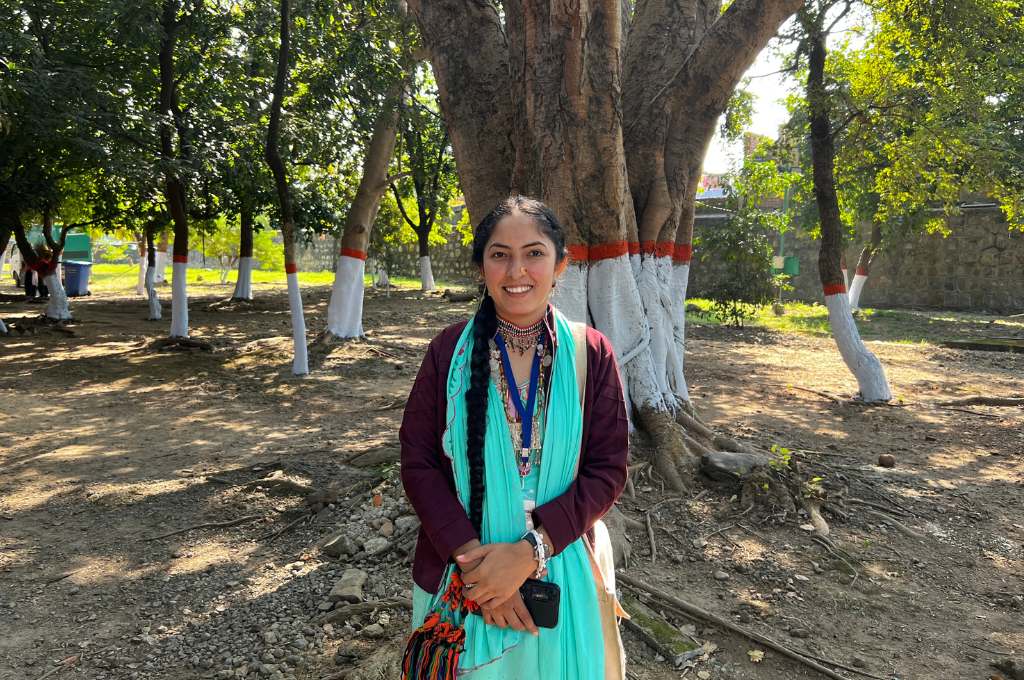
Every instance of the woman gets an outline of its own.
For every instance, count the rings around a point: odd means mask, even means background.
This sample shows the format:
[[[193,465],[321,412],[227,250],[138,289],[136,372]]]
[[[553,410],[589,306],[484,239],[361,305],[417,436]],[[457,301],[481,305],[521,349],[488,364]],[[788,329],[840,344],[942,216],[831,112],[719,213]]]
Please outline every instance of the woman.
[[[484,299],[473,319],[450,326],[431,342],[407,403],[400,434],[402,484],[422,523],[413,566],[415,632],[406,653],[406,677],[442,677],[598,680],[617,674],[605,671],[605,657],[622,654],[614,624],[612,643],[603,644],[601,593],[584,534],[609,510],[621,492],[626,478],[628,427],[618,370],[609,341],[596,330],[575,328],[547,301],[567,263],[564,232],[552,212],[537,200],[515,196],[500,203],[475,229],[473,257],[485,284]],[[537,628],[519,593],[520,585],[534,576],[560,587],[558,624],[553,628]],[[456,656],[435,646],[463,646],[453,669],[434,670]],[[427,641],[435,624],[450,633]],[[586,372],[581,399],[577,365]],[[434,665],[422,660],[433,653]],[[482,614],[462,616],[462,610]]]

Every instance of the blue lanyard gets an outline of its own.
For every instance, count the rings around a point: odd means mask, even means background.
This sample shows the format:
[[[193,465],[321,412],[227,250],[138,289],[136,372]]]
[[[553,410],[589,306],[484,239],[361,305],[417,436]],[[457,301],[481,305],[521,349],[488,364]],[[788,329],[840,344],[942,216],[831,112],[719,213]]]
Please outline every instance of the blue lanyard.
[[[500,334],[496,334],[495,341],[500,351],[506,378],[513,403],[521,420],[521,448],[524,453],[531,449],[533,416],[536,403],[540,370],[540,351],[536,352],[532,362],[527,403],[525,407],[522,403],[511,365],[506,345]],[[539,335],[539,344],[543,346],[543,335]]]

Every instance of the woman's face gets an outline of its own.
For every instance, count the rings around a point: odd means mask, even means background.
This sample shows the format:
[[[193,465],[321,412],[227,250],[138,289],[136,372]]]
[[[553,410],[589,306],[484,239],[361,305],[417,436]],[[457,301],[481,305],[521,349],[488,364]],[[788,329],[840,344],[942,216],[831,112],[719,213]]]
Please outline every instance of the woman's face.
[[[519,326],[528,326],[543,318],[555,280],[565,268],[567,261],[558,262],[554,243],[541,231],[534,218],[514,211],[500,220],[495,227],[485,248],[482,269],[486,288],[493,299],[499,316]]]

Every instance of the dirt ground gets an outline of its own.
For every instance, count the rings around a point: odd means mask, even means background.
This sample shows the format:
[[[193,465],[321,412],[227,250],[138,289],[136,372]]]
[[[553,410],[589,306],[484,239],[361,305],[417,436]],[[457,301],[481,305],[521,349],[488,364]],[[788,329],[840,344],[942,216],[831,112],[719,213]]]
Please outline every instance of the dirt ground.
[[[213,343],[213,351],[159,351],[151,343],[166,334],[168,322],[146,322],[144,299],[107,294],[72,301],[76,321],[67,332],[45,330],[0,340],[0,679],[268,677],[327,678],[360,667],[358,659],[400,648],[409,617],[401,606],[320,625],[326,592],[346,567],[357,562],[369,573],[368,598],[408,597],[409,579],[401,531],[391,535],[387,558],[328,558],[316,545],[337,529],[385,534],[408,513],[396,484],[397,432],[404,402],[428,339],[471,309],[412,291],[368,292],[364,325],[368,338],[314,351],[311,376],[290,377],[288,312],[284,293],[261,291],[255,304],[226,304],[213,288],[193,300],[190,317],[194,334]],[[836,551],[814,541],[798,519],[744,513],[733,487],[705,480],[686,498],[667,493],[646,473],[635,477],[636,495],[619,503],[626,516],[642,521],[650,512],[657,556],[653,561],[647,531],[632,531],[627,574],[794,649],[842,663],[841,677],[940,679],[1001,677],[990,664],[1024,659],[1024,408],[943,408],[938,401],[974,395],[1021,396],[1024,355],[946,349],[928,344],[870,343],[887,368],[898,402],[869,408],[844,399],[856,388],[830,340],[802,335],[690,325],[687,367],[694,403],[707,422],[764,450],[777,444],[827,480],[846,517],[828,515]],[[677,670],[626,632],[631,678],[799,679],[824,676],[734,632],[664,610],[666,620],[717,649]],[[339,491],[309,512],[302,495],[258,480],[272,472],[311,488]],[[329,290],[319,287],[305,293],[308,326],[322,329]],[[8,323],[39,313],[37,306],[5,301],[0,314]],[[287,627],[296,640],[278,654],[255,647]],[[256,635],[246,654],[270,654],[274,671],[230,651]],[[883,452],[896,456],[892,470],[874,465]],[[203,523],[223,523],[162,538],[156,536]],[[747,652],[766,652],[757,664]]]

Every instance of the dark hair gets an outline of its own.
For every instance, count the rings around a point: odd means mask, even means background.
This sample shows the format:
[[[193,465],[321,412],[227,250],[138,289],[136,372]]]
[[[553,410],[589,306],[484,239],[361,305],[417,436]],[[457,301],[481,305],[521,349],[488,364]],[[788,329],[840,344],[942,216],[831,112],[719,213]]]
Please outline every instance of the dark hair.
[[[470,386],[466,394],[467,414],[467,452],[470,480],[470,520],[477,532],[481,536],[484,493],[484,452],[490,371],[489,342],[497,332],[497,315],[493,300],[484,289],[483,299],[474,318],[473,347],[470,362]],[[498,204],[475,228],[472,255],[472,261],[482,268],[485,249],[497,224],[505,217],[517,212],[532,217],[543,234],[554,243],[556,255],[556,262],[560,264],[567,255],[564,230],[552,211],[540,201],[522,196],[511,196]]]

